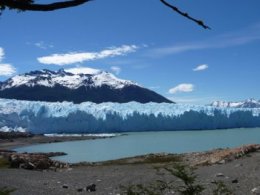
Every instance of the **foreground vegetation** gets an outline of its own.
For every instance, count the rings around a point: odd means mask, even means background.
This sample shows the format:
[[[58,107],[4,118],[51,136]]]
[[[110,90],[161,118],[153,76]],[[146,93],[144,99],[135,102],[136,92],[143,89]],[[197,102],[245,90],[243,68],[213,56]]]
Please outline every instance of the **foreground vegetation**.
[[[2,168],[6,168],[10,167],[10,162],[8,161],[9,160],[0,156],[0,170]]]
[[[0,187],[0,195],[8,195],[15,191],[15,189],[11,189],[6,187]]]
[[[206,189],[204,185],[202,185],[194,171],[195,169],[181,163],[175,163],[170,166],[164,167],[162,168],[173,177],[170,181],[157,180],[154,182],[147,185],[140,184],[136,184],[128,186],[121,186],[123,194],[130,195],[155,195],[170,194],[174,194],[177,192],[182,195],[199,195]],[[211,190],[212,195],[231,195],[233,194],[229,188],[225,185],[223,181],[218,180],[211,183],[215,186]],[[180,185],[176,185],[176,179],[180,179],[181,183]]]

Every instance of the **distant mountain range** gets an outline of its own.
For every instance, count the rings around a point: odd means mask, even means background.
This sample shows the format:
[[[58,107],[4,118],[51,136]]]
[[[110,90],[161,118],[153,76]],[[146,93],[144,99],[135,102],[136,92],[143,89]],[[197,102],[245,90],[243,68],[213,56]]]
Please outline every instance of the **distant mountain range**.
[[[219,101],[215,101],[209,105],[217,107],[236,108],[260,108],[260,100],[256,101],[258,100],[252,99],[248,99],[244,101],[235,102]]]
[[[79,103],[89,101],[97,103],[108,102],[114,102],[123,103],[133,101],[143,103],[152,102],[163,103],[161,102],[172,103],[173,102],[160,95],[155,92],[143,87],[132,81],[120,79],[108,72],[89,68],[84,68],[84,72],[79,72],[74,69],[53,71],[45,69],[43,70],[38,70],[15,76],[3,82],[0,82],[0,98],[4,98],[22,100],[30,100],[54,102],[71,101],[75,103]]]

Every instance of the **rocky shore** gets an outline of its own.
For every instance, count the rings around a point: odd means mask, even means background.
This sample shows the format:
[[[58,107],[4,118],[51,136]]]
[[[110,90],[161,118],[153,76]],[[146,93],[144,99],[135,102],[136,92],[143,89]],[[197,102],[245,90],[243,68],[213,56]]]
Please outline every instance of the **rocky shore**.
[[[55,170],[59,168],[69,168],[70,164],[57,161],[51,159],[51,157],[65,155],[67,154],[63,152],[37,153],[18,153],[11,149],[13,148],[35,144],[47,143],[60,142],[69,141],[82,140],[91,139],[95,139],[98,137],[90,136],[73,136],[55,137],[40,135],[34,135],[30,133],[24,132],[0,132],[0,159],[3,159],[8,162],[10,168],[20,168],[32,170],[41,170],[48,169]]]
[[[50,157],[58,156],[62,155],[66,155],[66,153],[61,152],[41,153],[16,153],[15,151],[5,150],[0,150],[0,158],[1,158],[8,162],[10,168],[20,168],[30,170],[41,170],[48,169],[55,170],[58,168],[69,168],[69,164],[57,161],[50,159]]]
[[[83,135],[81,136],[52,136],[36,135],[24,132],[0,132],[0,149],[11,149],[29,145],[38,144],[48,143],[61,142],[69,141],[84,140],[93,139],[108,138],[106,137],[100,137]]]
[[[159,180],[165,184],[173,183],[171,190],[165,191],[161,194],[179,194],[178,188],[183,185],[183,181],[168,171],[174,164],[182,164],[190,168],[195,168],[196,182],[204,188],[200,194],[210,195],[218,192],[218,194],[233,194],[237,195],[254,194],[260,194],[260,144],[255,144],[247,145],[235,148],[217,149],[211,151],[182,154],[152,154],[98,163],[88,163],[68,164],[52,160],[50,157],[58,155],[66,155],[63,153],[17,153],[11,150],[6,147],[8,140],[2,141],[4,147],[3,148],[0,141],[0,190],[10,190],[14,194],[25,195],[32,194],[83,194],[87,193],[105,195],[117,195],[128,194],[126,189],[132,189],[136,186],[148,187],[152,189],[151,184]],[[16,140],[21,138],[15,138],[12,142],[14,147]],[[33,137],[22,138],[23,139],[33,139]],[[17,144],[21,144],[20,140]]]
[[[20,138],[29,138],[34,136],[33,134],[26,132],[13,132],[15,131],[8,132],[4,132],[0,131],[0,140],[8,140]]]

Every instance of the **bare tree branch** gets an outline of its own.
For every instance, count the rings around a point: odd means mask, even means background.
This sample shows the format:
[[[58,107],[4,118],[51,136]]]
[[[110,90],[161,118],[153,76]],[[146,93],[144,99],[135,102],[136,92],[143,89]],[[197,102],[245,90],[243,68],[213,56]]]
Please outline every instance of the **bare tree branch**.
[[[37,4],[33,3],[33,1],[12,0],[0,0],[0,6],[8,7],[8,8],[12,9],[16,9],[24,11],[51,11],[59,9],[67,8],[77,6],[93,0],[72,0],[60,2],[57,2],[49,4]]]
[[[60,2],[56,2],[47,4],[40,4],[34,3],[34,0],[0,0],[0,16],[2,12],[2,11],[6,9],[6,8],[19,10],[24,11],[52,11],[56,10],[61,9],[78,6],[91,1],[93,0],[65,0]],[[192,17],[187,13],[180,11],[177,7],[172,5],[164,0],[160,0],[164,5],[170,8],[174,11],[192,21],[203,27],[205,29],[211,29],[209,26],[205,25],[203,21],[202,20],[198,20]]]
[[[185,17],[188,18],[188,19],[193,21],[204,28],[205,29],[211,29],[209,26],[205,25],[203,21],[201,20],[196,19],[190,16],[188,15],[190,14],[180,11],[177,7],[170,4],[164,0],[160,0],[162,3],[168,7],[170,7],[172,10]]]

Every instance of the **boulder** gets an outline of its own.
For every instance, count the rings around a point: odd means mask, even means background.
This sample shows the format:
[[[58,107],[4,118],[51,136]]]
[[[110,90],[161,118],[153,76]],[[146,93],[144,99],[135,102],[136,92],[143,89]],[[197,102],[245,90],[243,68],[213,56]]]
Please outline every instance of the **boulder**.
[[[260,195],[260,186],[254,188],[250,191],[255,195]]]
[[[86,191],[91,192],[97,191],[96,190],[96,185],[94,184],[90,184],[92,185],[88,185],[86,188]]]

